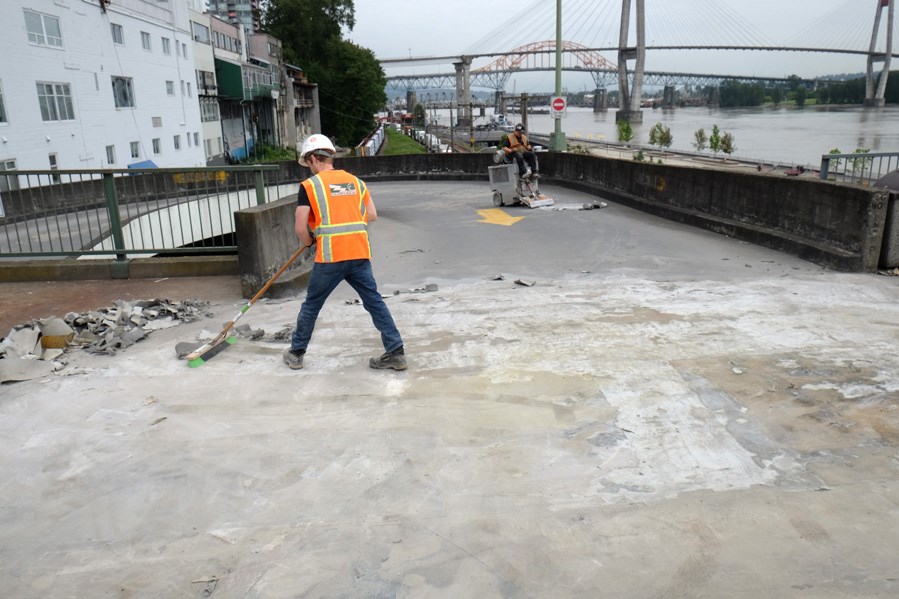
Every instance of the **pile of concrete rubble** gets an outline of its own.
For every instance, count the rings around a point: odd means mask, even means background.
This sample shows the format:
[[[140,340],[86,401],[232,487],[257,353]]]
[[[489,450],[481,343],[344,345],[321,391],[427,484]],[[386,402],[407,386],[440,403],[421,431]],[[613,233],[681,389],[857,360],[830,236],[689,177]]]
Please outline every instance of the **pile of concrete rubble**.
[[[112,307],[81,313],[68,313],[64,318],[52,317],[14,326],[6,337],[0,340],[0,383],[32,379],[55,372],[64,373],[66,366],[65,351],[79,349],[96,354],[112,355],[143,339],[153,331],[194,321],[202,317],[212,317],[208,302],[194,300],[174,301],[163,299],[129,301],[117,300]]]

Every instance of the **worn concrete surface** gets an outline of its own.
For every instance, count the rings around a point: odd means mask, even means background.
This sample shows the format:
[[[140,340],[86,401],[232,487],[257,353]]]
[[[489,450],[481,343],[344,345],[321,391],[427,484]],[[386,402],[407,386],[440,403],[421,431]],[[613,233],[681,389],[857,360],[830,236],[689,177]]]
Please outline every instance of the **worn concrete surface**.
[[[71,355],[84,374],[0,386],[0,577],[6,597],[891,597],[899,595],[896,549],[899,527],[899,277],[831,273],[802,261],[614,206],[598,211],[505,210],[524,219],[510,226],[480,223],[477,211],[492,207],[482,184],[373,184],[382,219],[373,228],[375,271],[384,293],[438,283],[433,293],[402,293],[387,300],[405,337],[410,368],[404,373],[371,371],[365,364],[379,351],[377,334],[349,289],[340,288],[322,313],[303,371],[293,372],[280,362],[284,343],[242,340],[199,369],[190,369],[173,354],[176,342],[195,339],[232,317],[241,300],[227,293],[210,299],[219,318],[159,331],[116,357]],[[299,301],[261,301],[241,320],[270,333],[293,324]],[[588,196],[550,188],[560,206],[582,204]],[[513,284],[519,276],[537,281],[533,288]]]

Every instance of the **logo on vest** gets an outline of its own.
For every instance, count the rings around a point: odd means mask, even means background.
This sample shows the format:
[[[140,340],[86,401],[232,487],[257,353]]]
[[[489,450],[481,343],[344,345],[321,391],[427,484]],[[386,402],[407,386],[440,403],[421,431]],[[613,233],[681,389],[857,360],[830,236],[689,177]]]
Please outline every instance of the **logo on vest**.
[[[341,183],[339,184],[329,184],[329,194],[332,196],[356,196],[356,188],[354,183]]]

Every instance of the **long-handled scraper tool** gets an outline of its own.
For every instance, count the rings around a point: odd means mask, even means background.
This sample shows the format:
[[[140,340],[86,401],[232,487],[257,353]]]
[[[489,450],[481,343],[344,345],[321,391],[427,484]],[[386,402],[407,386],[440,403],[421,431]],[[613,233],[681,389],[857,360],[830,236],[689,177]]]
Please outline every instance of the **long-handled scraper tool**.
[[[223,351],[229,346],[236,342],[236,338],[228,334],[235,324],[268,289],[289,266],[299,257],[304,250],[312,246],[303,246],[277,271],[255,295],[241,308],[239,312],[223,329],[213,340],[204,344],[186,356],[189,366],[193,368],[200,366],[213,357]]]

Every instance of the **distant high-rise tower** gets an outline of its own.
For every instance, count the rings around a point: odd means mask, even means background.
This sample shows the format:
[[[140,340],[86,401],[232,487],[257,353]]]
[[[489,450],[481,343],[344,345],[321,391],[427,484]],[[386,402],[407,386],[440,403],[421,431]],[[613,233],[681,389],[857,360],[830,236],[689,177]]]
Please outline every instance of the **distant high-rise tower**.
[[[253,32],[260,32],[261,26],[259,17],[261,0],[208,0],[208,11],[227,20],[233,24],[239,24],[245,28]]]

